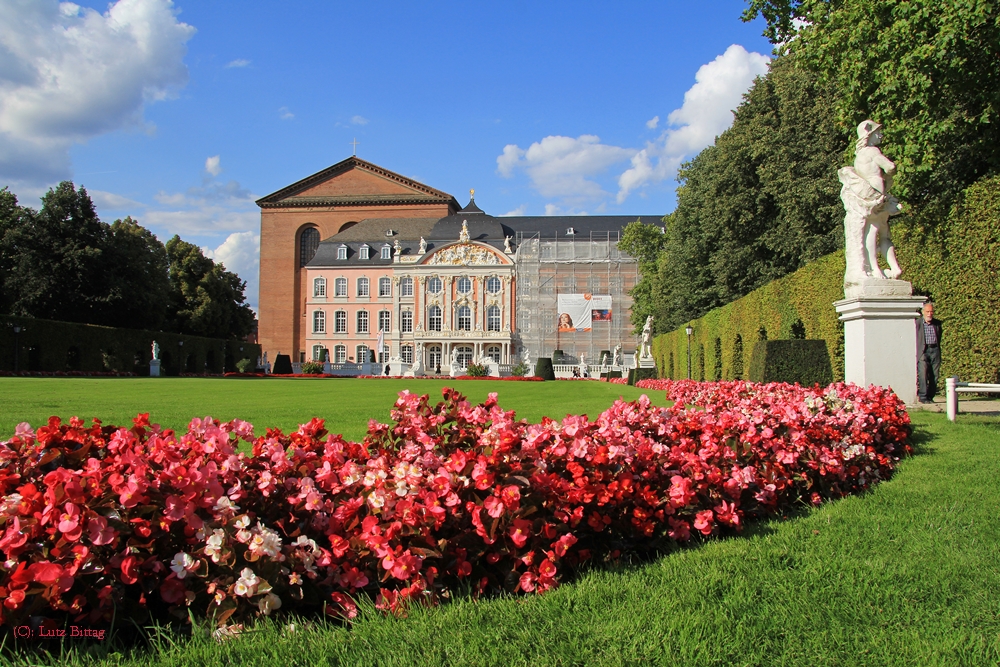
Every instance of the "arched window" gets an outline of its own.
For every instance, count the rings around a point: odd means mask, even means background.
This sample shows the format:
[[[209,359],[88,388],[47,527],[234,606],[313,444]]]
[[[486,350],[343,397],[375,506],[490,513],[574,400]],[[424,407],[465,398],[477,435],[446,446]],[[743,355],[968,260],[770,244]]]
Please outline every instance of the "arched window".
[[[356,325],[357,323],[356,333],[369,333],[369,313],[364,310],[359,310],[357,313]]]
[[[406,310],[401,312],[401,333],[413,333],[413,311]]]
[[[316,228],[311,227],[301,231],[299,249],[300,255],[299,259],[300,263],[300,267],[305,266],[314,256],[317,250],[320,240],[320,234]]]
[[[335,324],[334,333],[347,333],[347,313],[342,310],[335,311]]]
[[[313,312],[313,333],[325,333],[326,329],[325,324],[325,311],[318,310]]]
[[[462,294],[466,294],[470,293],[472,288],[472,284],[471,279],[467,276],[461,276],[457,281],[457,291]]]
[[[471,346],[458,346],[457,351],[458,367],[465,368],[472,362],[473,350]]]
[[[348,247],[346,245],[342,245],[338,247],[337,254],[337,260],[346,260],[347,258]]]
[[[343,277],[335,278],[335,297],[347,297],[347,278]]]
[[[428,347],[428,371],[438,372],[442,359],[442,347],[439,345],[432,345]]]
[[[486,290],[488,293],[495,294],[499,292],[501,288],[501,283],[500,279],[496,276],[491,276],[486,279]]]
[[[460,306],[457,310],[457,330],[467,331],[471,330],[471,320],[472,322],[471,309],[469,306]]]
[[[346,363],[346,346],[342,345],[336,345],[334,348],[334,363]]]
[[[357,279],[357,297],[369,297],[369,279],[366,277],[361,277]]]
[[[391,259],[391,246],[385,244],[381,249],[381,259],[386,260]]]
[[[356,355],[357,363],[369,363],[369,349],[367,345],[360,345],[356,347]]]
[[[380,277],[379,280],[379,297],[392,297],[391,283],[391,279],[388,277]]]
[[[325,350],[324,346],[320,345],[314,345],[312,348],[312,361],[324,361],[324,356]]]
[[[314,278],[314,297],[326,297],[326,279],[321,277]]]
[[[436,276],[433,276],[427,280],[427,288],[429,292],[433,294],[439,294],[442,290],[442,282],[440,278]]]
[[[500,346],[493,345],[486,348],[486,356],[498,364],[500,362],[501,354],[501,350]]]
[[[501,331],[501,312],[498,306],[493,305],[487,308],[487,331]]]
[[[401,357],[404,363],[409,364],[413,363],[413,345],[401,345]]]
[[[401,291],[401,296],[406,297],[413,297],[413,279],[410,277],[405,277],[401,279],[400,287]]]
[[[428,330],[435,331],[442,331],[442,312],[440,306],[431,306],[428,310]]]
[[[365,260],[369,259],[370,249],[369,245],[363,245],[359,250],[359,259]]]
[[[390,357],[390,348],[388,344],[383,344],[382,350],[378,352],[378,361],[383,364],[388,362]]]
[[[391,312],[387,310],[383,310],[378,312],[378,323],[379,331],[385,332],[389,332],[391,329]]]

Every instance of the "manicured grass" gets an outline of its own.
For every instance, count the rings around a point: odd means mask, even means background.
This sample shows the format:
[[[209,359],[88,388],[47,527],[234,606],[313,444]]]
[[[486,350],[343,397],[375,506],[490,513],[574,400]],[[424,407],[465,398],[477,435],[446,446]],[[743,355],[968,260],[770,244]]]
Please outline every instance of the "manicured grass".
[[[67,641],[62,655],[56,639],[44,646],[51,656],[33,656],[32,664],[179,665],[693,665],[992,665],[1000,660],[1000,528],[996,510],[1000,502],[1000,432],[994,419],[951,424],[940,414],[915,413],[917,456],[902,463],[897,476],[864,496],[845,499],[791,518],[753,527],[742,536],[668,554],[651,563],[597,570],[546,595],[478,601],[461,600],[433,609],[415,609],[406,620],[365,613],[350,629],[321,624],[288,633],[279,625],[263,624],[237,639],[218,646],[202,634],[190,640],[161,641],[159,649],[129,655],[108,654],[111,644],[97,645],[88,656],[84,645]]]
[[[328,431],[342,434],[348,439],[360,440],[366,432],[369,419],[389,422],[389,411],[401,390],[430,395],[432,402],[440,400],[442,386],[455,387],[473,402],[482,402],[490,392],[497,392],[500,406],[534,423],[546,416],[560,420],[567,414],[589,414],[592,419],[620,396],[633,401],[646,392],[656,404],[666,405],[663,392],[649,392],[627,386],[596,382],[529,382],[421,380],[292,379],[112,378],[0,378],[0,440],[11,437],[17,424],[26,421],[36,427],[44,424],[52,414],[67,420],[75,414],[86,421],[97,416],[105,423],[130,426],[137,413],[150,412],[150,421],[175,430],[185,430],[191,419],[208,415],[224,421],[239,418],[252,423],[261,435],[266,427],[277,427],[289,432],[313,417],[325,418]]]

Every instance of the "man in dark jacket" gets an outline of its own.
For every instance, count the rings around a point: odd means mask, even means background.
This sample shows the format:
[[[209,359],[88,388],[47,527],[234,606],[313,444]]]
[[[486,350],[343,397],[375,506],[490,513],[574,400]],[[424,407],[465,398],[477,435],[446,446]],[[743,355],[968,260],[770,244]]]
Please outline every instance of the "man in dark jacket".
[[[933,403],[933,399],[937,391],[937,383],[939,375],[941,359],[940,347],[942,332],[941,322],[933,317],[934,311],[934,302],[927,302],[922,309],[922,318],[917,322],[918,389],[919,403]]]

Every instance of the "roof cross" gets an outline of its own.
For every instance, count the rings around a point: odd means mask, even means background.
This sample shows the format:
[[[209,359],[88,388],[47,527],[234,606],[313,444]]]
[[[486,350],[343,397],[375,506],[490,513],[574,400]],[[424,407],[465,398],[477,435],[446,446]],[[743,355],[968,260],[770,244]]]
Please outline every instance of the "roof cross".
[[[353,147],[353,155],[356,156],[356,149],[357,145],[361,142],[357,142],[356,138],[354,138],[354,139],[351,143]]]

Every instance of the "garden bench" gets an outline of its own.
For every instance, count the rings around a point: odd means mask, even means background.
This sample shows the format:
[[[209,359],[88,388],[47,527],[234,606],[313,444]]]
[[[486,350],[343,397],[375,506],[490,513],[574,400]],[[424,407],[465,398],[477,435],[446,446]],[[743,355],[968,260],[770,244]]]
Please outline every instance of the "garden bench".
[[[946,383],[947,416],[950,421],[955,421],[958,411],[958,393],[962,392],[967,393],[995,393],[1000,394],[1000,384],[961,382],[955,376],[947,378]]]

